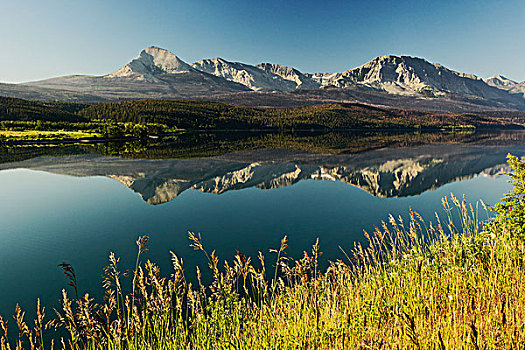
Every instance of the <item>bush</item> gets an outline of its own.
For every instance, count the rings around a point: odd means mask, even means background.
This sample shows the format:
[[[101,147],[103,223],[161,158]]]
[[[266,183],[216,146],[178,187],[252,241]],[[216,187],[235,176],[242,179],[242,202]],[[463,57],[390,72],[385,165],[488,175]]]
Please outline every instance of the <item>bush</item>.
[[[511,239],[516,238],[525,239],[525,164],[516,157],[508,154],[508,162],[514,172],[510,175],[513,188],[508,194],[506,194],[500,203],[496,204],[495,209],[498,213],[496,220],[490,225],[489,230],[496,234],[506,236]]]

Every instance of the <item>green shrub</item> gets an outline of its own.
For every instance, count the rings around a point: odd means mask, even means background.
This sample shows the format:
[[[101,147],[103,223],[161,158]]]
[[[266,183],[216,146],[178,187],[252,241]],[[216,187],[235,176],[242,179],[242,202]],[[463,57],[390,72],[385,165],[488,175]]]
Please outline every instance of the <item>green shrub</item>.
[[[496,220],[490,225],[489,229],[495,234],[507,236],[511,239],[516,238],[525,239],[525,163],[520,160],[516,156],[508,155],[508,163],[514,171],[510,175],[513,188],[508,194],[506,194],[500,203],[496,204],[495,209],[498,213]]]

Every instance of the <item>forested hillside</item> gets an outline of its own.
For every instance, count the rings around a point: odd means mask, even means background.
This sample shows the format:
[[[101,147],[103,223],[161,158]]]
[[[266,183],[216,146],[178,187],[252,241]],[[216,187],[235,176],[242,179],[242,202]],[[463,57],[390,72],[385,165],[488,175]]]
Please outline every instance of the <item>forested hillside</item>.
[[[105,119],[128,122],[141,123],[159,123],[189,129],[248,129],[252,128],[293,129],[327,128],[334,129],[357,128],[439,128],[449,126],[497,127],[504,127],[513,126],[502,117],[494,118],[487,115],[475,114],[454,114],[421,112],[406,110],[378,108],[360,104],[345,104],[339,103],[289,108],[254,108],[214,102],[183,100],[141,100],[113,103],[95,104],[78,112],[83,116],[90,119]]]
[[[338,103],[286,108],[261,108],[241,106],[216,102],[185,100],[139,100],[110,103],[86,104],[51,102],[37,102],[11,98],[0,98],[0,120],[9,121],[35,121],[54,122],[61,126],[65,122],[77,123],[94,121],[121,122],[131,122],[135,124],[160,124],[172,128],[217,130],[218,129],[278,129],[289,130],[312,129],[414,129],[422,128],[435,129],[446,127],[505,128],[519,128],[525,119],[525,112],[475,113],[454,114],[421,112],[409,110],[380,108],[361,104]]]
[[[57,121],[78,122],[87,121],[85,118],[76,113],[88,105],[83,104],[70,103],[50,102],[44,102],[32,101],[14,98],[4,97],[0,97],[0,120],[39,121]]]

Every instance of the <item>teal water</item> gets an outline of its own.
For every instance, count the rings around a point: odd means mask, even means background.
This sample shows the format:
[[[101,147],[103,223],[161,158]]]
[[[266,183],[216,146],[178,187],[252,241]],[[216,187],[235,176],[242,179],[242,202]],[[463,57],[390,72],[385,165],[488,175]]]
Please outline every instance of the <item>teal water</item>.
[[[201,232],[206,248],[217,251],[220,258],[231,260],[237,250],[254,258],[259,250],[266,255],[268,265],[275,259],[267,250],[279,246],[280,239],[287,234],[289,241],[289,255],[298,257],[319,238],[325,265],[328,260],[345,259],[338,246],[349,251],[355,242],[364,242],[363,229],[370,231],[390,214],[406,216],[411,207],[428,220],[433,220],[436,212],[441,213],[441,199],[453,193],[459,197],[464,195],[471,204],[481,199],[488,204],[494,204],[511,188],[504,167],[506,153],[525,155],[525,143],[519,139],[506,145],[483,144],[420,146],[377,149],[357,154],[322,155],[302,152],[280,152],[270,151],[244,152],[211,158],[142,160],[65,152],[59,156],[15,157],[22,160],[0,162],[0,315],[11,316],[17,303],[31,315],[38,297],[48,308],[48,315],[53,315],[51,308],[59,306],[60,291],[64,288],[73,293],[57,265],[63,262],[71,263],[76,271],[80,294],[89,293],[99,298],[103,296],[102,275],[110,251],[120,257],[121,270],[132,269],[135,261],[137,237],[150,235],[149,250],[144,257],[158,263],[166,277],[170,274],[170,250],[183,258],[190,279],[194,278],[196,264],[205,270],[207,260],[189,247],[188,231]]]
[[[0,310],[3,315],[12,313],[17,302],[25,309],[34,309],[34,301],[39,297],[46,305],[56,305],[60,290],[67,284],[56,265],[64,261],[72,264],[78,275],[80,291],[101,295],[101,275],[110,250],[120,256],[123,270],[132,267],[136,250],[135,241],[139,235],[150,235],[150,249],[146,256],[160,264],[165,273],[169,273],[169,250],[183,257],[190,272],[195,264],[205,266],[205,259],[188,247],[187,231],[202,232],[206,246],[217,251],[220,257],[231,259],[237,248],[248,255],[256,256],[258,249],[267,254],[269,248],[277,247],[283,235],[288,235],[291,256],[309,249],[318,236],[326,259],[343,258],[338,246],[350,249],[354,241],[363,241],[363,229],[371,230],[390,214],[405,215],[411,207],[430,220],[440,206],[441,198],[451,193],[464,194],[472,202],[482,199],[487,203],[494,203],[510,188],[506,177],[481,177],[455,182],[413,197],[397,198],[381,198],[375,197],[358,188],[340,182],[307,180],[289,187],[267,190],[250,188],[218,195],[191,190],[184,193],[174,201],[157,206],[151,206],[119,183],[103,177],[79,178],[21,169],[0,172],[0,221],[2,225],[0,233],[0,296]]]

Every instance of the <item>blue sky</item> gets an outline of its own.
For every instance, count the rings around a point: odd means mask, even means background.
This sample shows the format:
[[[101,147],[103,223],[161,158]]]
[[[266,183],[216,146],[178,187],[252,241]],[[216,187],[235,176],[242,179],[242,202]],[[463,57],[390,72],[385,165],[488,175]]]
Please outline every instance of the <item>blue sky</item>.
[[[342,71],[360,65],[377,56],[388,54],[420,56],[453,69],[486,77],[498,73],[519,81],[525,80],[525,1],[467,0],[348,1],[272,0],[217,1],[205,0],[178,1],[94,0],[89,1],[67,0],[0,0],[0,82],[20,82],[70,74],[105,74],[115,70],[137,55],[145,47],[155,45],[168,49],[187,62],[220,56],[224,58],[253,64],[267,62],[290,65],[306,72],[327,72]]]

